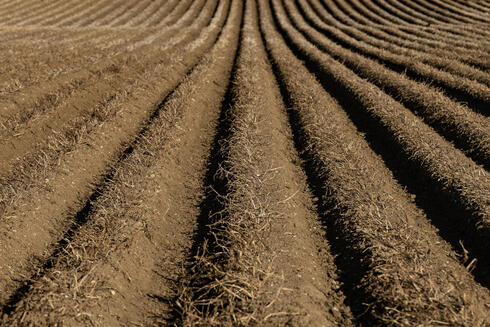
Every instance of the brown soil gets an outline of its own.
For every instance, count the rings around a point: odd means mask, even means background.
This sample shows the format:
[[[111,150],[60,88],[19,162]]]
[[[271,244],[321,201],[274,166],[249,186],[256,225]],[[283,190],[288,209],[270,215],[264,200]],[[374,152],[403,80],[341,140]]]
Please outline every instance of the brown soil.
[[[39,1],[0,0],[0,326],[490,326],[490,123],[490,4],[455,0],[291,0],[129,0]]]

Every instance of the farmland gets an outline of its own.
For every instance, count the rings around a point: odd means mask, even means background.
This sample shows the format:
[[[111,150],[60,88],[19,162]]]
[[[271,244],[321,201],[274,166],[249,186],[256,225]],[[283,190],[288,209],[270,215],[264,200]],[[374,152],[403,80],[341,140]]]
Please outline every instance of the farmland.
[[[33,0],[0,0],[0,326],[490,326],[490,1],[478,0]]]

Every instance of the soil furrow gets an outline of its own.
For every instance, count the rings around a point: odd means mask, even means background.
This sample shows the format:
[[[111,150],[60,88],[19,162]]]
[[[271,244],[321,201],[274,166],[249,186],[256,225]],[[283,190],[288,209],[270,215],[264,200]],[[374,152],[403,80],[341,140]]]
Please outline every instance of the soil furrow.
[[[167,99],[161,105],[150,124],[141,135],[128,154],[117,166],[109,184],[102,189],[87,218],[87,223],[79,229],[58,257],[52,258],[53,266],[31,287],[31,291],[15,307],[15,311],[7,318],[10,324],[18,323],[23,317],[22,324],[44,321],[69,323],[73,321],[83,322],[91,321],[95,326],[162,323],[170,312],[165,299],[171,297],[174,285],[181,272],[181,268],[177,258],[183,261],[186,248],[190,247],[190,238],[195,225],[199,201],[202,194],[202,179],[220,108],[220,104],[225,92],[238,39],[239,25],[236,20],[241,16],[241,4],[235,0],[229,20],[218,42],[211,51]],[[53,310],[49,303],[70,308],[61,313]],[[129,264],[136,257],[140,257],[137,268]],[[190,160],[194,163],[186,166],[179,164]],[[55,293],[52,289],[53,284],[58,285]],[[107,313],[105,307],[115,308]],[[201,119],[195,119],[197,113]]]
[[[485,13],[490,14],[490,7],[485,7],[485,6],[482,2],[476,3],[478,2],[471,2],[463,1],[464,3],[460,5],[467,6],[474,9],[475,10],[480,13]],[[459,3],[462,2],[457,0],[456,3]]]
[[[490,29],[490,0],[81,0],[0,0],[0,326],[490,326]]]
[[[371,22],[376,24],[389,25],[394,25],[395,23],[380,16],[378,14],[373,12],[365,6],[363,1],[357,1],[343,0],[350,5],[353,10],[355,10],[358,15]]]
[[[36,85],[49,83],[59,75],[80,70],[107,59],[108,57],[117,59],[123,53],[135,49],[137,44],[152,37],[156,38],[159,34],[152,30],[119,31],[111,32],[105,31],[88,33],[72,40],[51,39],[40,42],[23,42],[17,45],[12,45],[2,53],[8,54],[9,59],[1,60],[2,66],[1,71],[3,75],[0,81],[0,97],[4,99],[23,89]],[[66,44],[72,42],[77,42],[77,48],[69,48]]]
[[[435,38],[435,35],[444,36],[449,39],[454,40],[465,40],[468,44],[479,42],[488,43],[486,38],[484,37],[486,33],[480,30],[472,28],[472,25],[455,22],[451,23],[435,19],[426,24],[421,26],[425,28],[425,29],[432,32],[432,34],[428,33],[426,35],[431,38]],[[420,26],[404,25],[398,25],[399,28],[405,30],[409,30],[413,33],[419,33]],[[358,17],[362,18],[364,22],[371,25],[375,24],[375,25],[379,24],[384,26],[388,26],[390,25],[377,22],[374,22],[356,12]],[[458,29],[448,28],[448,26],[458,26]],[[392,27],[396,27],[396,25],[391,24]]]
[[[58,15],[62,15],[71,9],[76,9],[83,8],[84,3],[74,3],[66,2],[65,4],[58,6],[52,10],[41,13],[41,12],[36,13],[36,15],[26,20],[25,19],[20,23],[16,24],[11,22],[12,25],[35,26],[44,26],[48,25],[43,22],[46,20],[51,20],[49,19],[57,20]]]
[[[27,259],[33,256],[43,256],[47,246],[59,238],[69,222],[66,217],[81,207],[84,201],[88,199],[99,179],[110,167],[110,163],[120,154],[123,148],[134,136],[155,109],[156,105],[174,88],[181,78],[195,63],[203,52],[207,51],[214,41],[223,24],[227,11],[221,10],[213,19],[213,24],[203,29],[202,36],[176,56],[154,68],[157,76],[149,79],[131,93],[129,98],[123,98],[124,102],[114,104],[117,114],[113,119],[97,126],[88,137],[81,138],[76,145],[71,147],[71,152],[67,153],[56,162],[41,163],[47,167],[34,172],[39,175],[25,190],[18,189],[15,195],[8,200],[5,214],[2,220],[2,240],[0,250],[2,301],[9,295],[19,276],[33,271]],[[36,238],[27,238],[32,233],[36,234]],[[227,8],[225,3],[221,8]]]
[[[28,14],[23,13],[15,18],[9,19],[5,21],[5,24],[10,26],[15,25],[27,26],[30,25],[35,25],[35,23],[31,23],[31,21],[34,21],[43,15],[48,15],[51,13],[55,14],[61,9],[67,8],[71,5],[73,5],[72,1],[56,2],[56,1],[47,5],[43,5],[43,6],[35,10],[29,10]]]
[[[143,0],[135,3],[135,5],[130,8],[129,8],[120,16],[116,19],[115,19],[108,25],[111,26],[118,26],[125,25],[130,19],[134,17],[145,8],[150,3],[154,1],[150,0]]]
[[[2,16],[0,16],[1,21],[1,25],[6,26],[11,25],[10,22],[16,19],[22,19],[23,15],[30,12],[36,12],[41,8],[50,9],[51,7],[55,7],[65,1],[58,1],[60,0],[51,2],[47,7],[44,3],[41,3],[32,1],[28,3],[20,8],[16,8],[16,10],[10,9],[5,12]]]
[[[478,22],[479,23],[489,23],[488,17],[485,17],[485,15],[480,15],[467,7],[458,6],[458,5],[451,1],[444,2],[442,1],[434,1],[434,4],[442,10],[449,12],[453,14],[464,16],[468,21],[470,23]]]
[[[140,79],[150,67],[163,63],[165,59],[169,59],[184,48],[185,44],[170,50],[164,51],[157,51],[151,54],[147,51],[147,59],[143,62],[128,62],[112,79],[108,76],[98,81],[92,80],[89,87],[85,89],[77,86],[67,101],[60,101],[52,100],[53,112],[47,112],[44,116],[40,116],[42,110],[36,110],[37,107],[31,107],[34,116],[26,116],[27,112],[23,111],[21,115],[12,117],[4,122],[4,138],[1,143],[2,153],[0,159],[4,168],[0,176],[4,178],[10,174],[12,169],[18,169],[19,160],[25,160],[25,156],[38,151],[43,148],[50,135],[63,134],[70,134],[69,121],[88,119],[95,114],[98,105],[106,105],[116,98],[127,92],[127,88]],[[47,103],[42,104],[46,111]]]
[[[465,152],[472,159],[490,169],[490,131],[489,118],[472,111],[467,107],[450,99],[442,92],[434,88],[412,80],[403,75],[392,71],[380,64],[355,53],[338,45],[326,38],[314,28],[310,27],[290,2],[286,2],[287,13],[294,21],[295,25],[310,41],[335,59],[341,61],[348,67],[364,78],[379,87],[402,103],[424,119],[434,129]]]
[[[488,291],[477,284],[469,273],[458,263],[449,246],[440,239],[421,210],[417,208],[403,189],[395,181],[391,173],[354,126],[342,108],[324,90],[334,89],[334,82],[326,83],[322,87],[273,31],[271,13],[265,0],[262,7],[266,38],[280,80],[283,86],[283,93],[290,103],[290,115],[300,153],[303,153],[310,184],[318,198],[319,211],[325,221],[329,241],[337,257],[336,262],[339,267],[343,290],[347,297],[347,302],[362,325],[447,325],[483,326],[488,323],[487,307],[490,297]],[[273,1],[276,23],[291,47],[299,52],[314,51],[287,23],[278,1]],[[330,62],[321,67],[333,67],[334,63]],[[460,309],[465,306],[464,314]]]
[[[154,26],[165,19],[166,16],[173,11],[175,7],[178,3],[178,1],[174,0],[170,0],[165,3],[165,5],[160,8],[148,21],[143,24],[143,26]]]
[[[140,26],[145,20],[149,19],[152,14],[159,8],[163,6],[164,2],[165,1],[148,1],[143,9],[138,11],[133,15],[129,19],[125,25],[126,26]]]
[[[105,10],[110,4],[115,2],[112,0],[105,0],[96,2],[92,5],[87,5],[85,10],[82,10],[70,17],[68,17],[56,23],[56,26],[63,27],[83,26],[83,22],[89,20],[93,16]]]
[[[82,19],[78,19],[74,22],[70,22],[69,26],[97,26],[106,25],[107,19],[116,11],[117,13],[119,8],[126,6],[126,1],[109,1],[108,4],[99,9],[93,11],[88,15],[83,16]],[[65,23],[64,26],[68,26]]]
[[[436,12],[444,17],[450,17],[458,22],[469,23],[469,24],[477,22],[480,23],[486,23],[486,20],[481,20],[476,17],[469,16],[460,10],[456,12],[449,7],[443,4],[442,7],[439,1],[430,1],[432,2],[424,1],[415,1],[419,3],[432,12]]]
[[[394,15],[390,10],[386,10],[386,6],[383,6],[382,1],[378,1],[374,2],[369,0],[363,2],[364,5],[370,10],[380,16],[384,19],[387,20],[396,25],[404,25],[411,24],[414,22],[409,21],[408,22],[404,16],[404,19],[400,18],[398,15]]]
[[[490,201],[488,188],[490,184],[488,172],[466,157],[405,108],[378,88],[358,76],[337,61],[320,51],[293,28],[281,15],[287,13],[277,0],[273,9],[279,13],[275,16],[282,20],[281,28],[286,29],[285,36],[292,32],[295,37],[291,43],[302,57],[310,63],[310,68],[323,83],[330,86],[329,90],[335,91],[337,99],[345,102],[344,107],[355,121],[372,135],[377,135],[376,142],[383,144],[400,162],[410,166],[409,172],[427,183],[426,187],[438,199],[454,204],[467,213],[452,223],[458,226],[456,230],[465,247],[471,249],[471,256],[482,259],[482,264],[486,265],[488,253],[485,249],[489,235],[489,211]]]
[[[72,6],[68,9],[60,10],[57,15],[48,15],[39,20],[35,25],[42,26],[51,26],[56,25],[65,20],[73,18],[76,15],[90,7],[90,5],[85,2],[80,2],[78,5]]]
[[[61,102],[68,98],[79,90],[90,89],[94,78],[101,80],[106,84],[111,81],[103,81],[110,76],[119,74],[143,63],[151,64],[151,59],[159,60],[157,56],[150,56],[165,51],[174,51],[187,42],[193,39],[196,35],[209,20],[215,9],[215,1],[209,1],[209,6],[202,10],[198,18],[187,28],[187,21],[183,20],[171,28],[167,30],[149,45],[143,43],[128,54],[123,52],[118,56],[95,63],[88,69],[81,69],[61,75],[45,85],[35,86],[25,90],[18,94],[9,101],[4,102],[0,114],[5,117],[2,122],[4,133],[11,135],[17,133],[16,129],[26,125],[34,116],[38,116],[55,109]],[[142,62],[138,62],[136,54],[148,53],[147,59]],[[164,47],[159,49],[158,39],[168,40]],[[180,34],[176,35],[181,28],[185,28]],[[172,46],[176,48],[172,50]]]
[[[409,3],[404,3],[405,6],[409,7],[413,10],[425,16],[438,22],[454,23],[458,23],[458,21],[446,15],[442,15],[439,13],[435,11],[427,9],[427,8],[416,1],[413,1]],[[398,0],[395,1],[399,2]]]
[[[131,13],[131,14],[128,13],[124,19],[120,21],[118,25],[126,26],[130,26],[132,22],[133,22],[140,19],[140,15],[145,15],[147,11],[151,9],[152,7],[157,5],[159,6],[162,4],[157,1],[149,0],[145,1],[142,1],[140,7],[135,7]]]
[[[431,66],[474,80],[484,83],[488,86],[490,85],[490,78],[486,72],[476,69],[469,65],[456,60],[457,56],[453,56],[454,59],[446,59],[451,54],[447,51],[444,58],[425,52],[408,49],[403,46],[397,46],[392,38],[384,39],[373,37],[359,29],[343,25],[333,17],[329,16],[320,4],[318,0],[310,0],[308,6],[303,2],[301,3],[304,11],[308,11],[309,17],[317,15],[325,24],[334,25],[343,32],[356,39],[357,41],[352,40],[343,42],[349,44],[345,47],[358,51],[355,42],[364,42],[376,47],[372,50],[376,52],[386,51],[390,54],[396,54],[404,57],[398,57],[401,64],[407,63],[401,66],[406,68],[411,65],[416,66],[415,62],[430,64]],[[339,39],[343,39],[340,32],[336,31],[328,34],[339,35]],[[370,52],[360,51],[369,56]],[[323,31],[324,24],[319,24],[322,28]],[[375,55],[371,57],[377,58],[378,56]],[[378,31],[376,28],[372,30]],[[331,28],[326,29],[331,31]],[[429,68],[428,73],[431,73]],[[309,8],[310,4],[312,9]]]
[[[453,28],[448,30],[442,31],[437,28],[441,27],[443,22],[435,20],[432,21],[425,26],[414,26],[400,25],[398,26],[375,23],[361,15],[354,9],[344,2],[340,2],[339,4],[345,11],[345,13],[350,14],[353,19],[358,23],[385,28],[387,27],[391,28],[395,27],[408,33],[428,38],[432,40],[444,41],[456,46],[463,45],[466,47],[477,48],[482,46],[481,42],[477,42],[477,39],[474,34],[470,37],[455,33],[456,29]],[[458,24],[459,29],[463,29],[462,25]],[[487,39],[480,39],[479,40],[487,41]]]
[[[223,115],[214,160],[215,164],[208,173],[212,180],[200,220],[202,226],[196,240],[189,278],[182,286],[182,292],[179,298],[181,319],[179,323],[185,326],[204,325],[257,325],[330,326],[352,324],[349,310],[342,304],[342,295],[336,292],[335,268],[326,250],[327,246],[321,237],[321,229],[316,221],[309,191],[304,183],[305,177],[299,168],[280,95],[264,51],[258,27],[255,1],[247,1],[239,55],[232,85],[230,106]]]
[[[415,17],[419,20],[425,22],[425,24],[435,23],[439,22],[438,21],[424,15],[423,14],[408,7],[398,1],[388,0],[386,0],[387,3],[395,8],[400,12],[408,16]]]
[[[195,1],[191,0],[183,0],[179,2],[179,3],[175,8],[173,12],[168,15],[165,19],[160,22],[157,26],[168,25],[170,25],[174,23],[177,19],[177,17],[181,17],[182,13],[186,12],[190,5],[191,6],[195,6]]]
[[[156,1],[152,1],[150,5],[143,11],[133,18],[129,23],[130,26],[141,26],[146,24],[149,20],[153,18],[160,8],[164,7],[164,6],[169,2],[165,0],[163,1],[158,2]]]
[[[378,0],[374,2],[370,1],[372,3],[379,6],[385,11],[389,14],[402,20],[410,24],[425,25],[427,24],[427,22],[413,15],[409,15],[401,10],[399,8],[392,4],[384,0]]]
[[[30,0],[23,1],[17,0],[13,0],[11,1],[3,1],[0,5],[0,18],[1,18],[5,15],[10,14],[12,11],[19,10],[19,5],[21,5],[26,6],[35,1],[28,1]]]
[[[115,23],[129,11],[136,6],[141,1],[131,0],[126,0],[112,10],[105,16],[101,19],[98,19],[90,24],[93,26],[114,26],[111,24]]]
[[[448,8],[452,8],[455,12],[463,11],[470,15],[482,18],[486,21],[488,20],[488,12],[482,11],[481,9],[483,8],[478,9],[472,6],[472,3],[466,2],[468,3],[462,4],[457,1],[453,1],[449,0],[450,1],[446,1],[447,5]],[[446,5],[446,4],[440,1],[438,2],[442,5]]]
[[[331,15],[348,26],[354,26],[369,32],[376,31],[375,37],[381,32],[388,35],[388,37],[394,37],[403,41],[411,41],[417,44],[426,46],[425,48],[433,48],[449,50],[457,54],[457,58],[464,61],[486,69],[490,67],[488,61],[484,61],[484,53],[479,50],[471,50],[467,48],[463,48],[460,44],[454,44],[450,46],[445,43],[444,39],[434,40],[430,40],[424,37],[425,35],[419,36],[406,33],[395,27],[377,25],[376,27],[368,24],[360,24],[353,20],[339,9],[333,0],[322,0],[321,3],[325,10],[329,11]],[[423,30],[419,25],[418,30]]]
[[[490,115],[490,87],[465,76],[465,70],[448,72],[431,66],[412,56],[402,55],[391,52],[369,44],[363,40],[353,38],[342,31],[325,24],[304,1],[295,1],[299,3],[298,8],[306,21],[312,26],[331,40],[344,48],[380,63],[381,64],[394,71],[405,74],[410,78],[423,83],[429,83],[444,90],[450,96],[460,102],[464,102],[468,106],[474,110],[488,116]],[[482,77],[488,82],[488,74],[481,72]],[[447,64],[446,66],[454,68],[455,65]]]

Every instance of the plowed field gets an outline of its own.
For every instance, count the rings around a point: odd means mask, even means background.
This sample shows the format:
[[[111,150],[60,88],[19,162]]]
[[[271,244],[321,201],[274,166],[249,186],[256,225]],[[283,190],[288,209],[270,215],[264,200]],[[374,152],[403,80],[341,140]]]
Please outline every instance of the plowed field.
[[[0,326],[490,326],[490,0],[0,0]]]

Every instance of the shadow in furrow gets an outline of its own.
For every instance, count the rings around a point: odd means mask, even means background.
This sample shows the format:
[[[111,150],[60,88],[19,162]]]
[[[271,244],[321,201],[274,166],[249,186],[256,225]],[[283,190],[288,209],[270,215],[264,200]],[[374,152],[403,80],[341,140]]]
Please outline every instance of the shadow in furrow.
[[[59,256],[63,254],[75,235],[89,220],[94,208],[94,204],[110,184],[116,171],[115,168],[130,155],[134,150],[142,136],[146,134],[152,123],[159,114],[167,101],[185,79],[194,69],[198,65],[194,65],[183,77],[179,83],[155,108],[151,115],[133,140],[121,153],[118,159],[109,167],[108,172],[95,187],[93,192],[85,202],[83,206],[74,216],[71,224],[63,235],[60,241],[58,241],[53,250],[46,260],[39,263],[39,269],[28,279],[22,281],[22,285],[15,290],[0,310],[0,314],[10,315],[16,308],[18,303],[24,299],[29,293],[34,283],[39,280],[51,269],[56,266]]]
[[[298,10],[307,23],[329,39],[339,45],[346,49],[382,64],[389,69],[407,76],[411,79],[420,82],[425,83],[443,90],[446,96],[456,101],[466,104],[469,108],[478,113],[485,116],[490,116],[490,111],[488,110],[490,103],[480,99],[476,99],[466,92],[452,87],[444,83],[433,80],[428,77],[414,71],[402,63],[399,64],[382,59],[373,54],[367,53],[348,43],[332,33],[324,29],[318,28],[316,24],[308,16],[300,5],[297,5]],[[417,112],[417,104],[407,101],[403,101],[404,105]],[[397,92],[386,87],[386,91],[394,95]],[[344,63],[350,68],[354,70],[357,68],[347,63]],[[445,133],[444,129],[440,128],[440,133]],[[361,43],[365,41],[357,41]]]
[[[391,171],[398,182],[415,200],[416,205],[423,210],[428,218],[439,231],[439,235],[449,243],[460,259],[461,263],[467,266],[472,263],[472,273],[477,281],[485,287],[490,288],[490,253],[478,249],[479,244],[471,244],[472,237],[471,232],[467,229],[468,221],[472,221],[475,214],[470,208],[463,208],[456,197],[444,190],[442,186],[432,178],[429,172],[419,165],[406,159],[410,156],[383,124],[372,117],[363,108],[363,104],[347,89],[342,86],[329,75],[323,72],[320,66],[299,48],[295,44],[284,31],[277,28],[297,57],[304,61],[305,66],[320,82],[326,91],[334,97],[345,111],[358,130],[363,133],[370,147],[381,157],[385,164]],[[315,179],[315,170],[307,165],[305,169],[310,177],[310,182],[315,193],[322,190],[321,183],[325,181]],[[291,124],[301,135],[301,128],[293,111],[291,117]],[[332,234],[329,239],[335,252],[336,236]],[[300,152],[307,163],[312,161],[299,147]],[[341,270],[346,271],[353,268],[343,267],[344,263],[339,263]],[[350,259],[348,254],[346,258],[338,258],[338,260],[347,259],[346,265]],[[298,145],[304,144],[298,135]],[[274,16],[276,26],[280,26],[275,16]],[[335,254],[343,254],[339,257],[346,257],[345,252]],[[324,193],[314,194],[320,198]],[[332,230],[327,230],[327,235],[331,234]],[[323,208],[319,211],[328,210],[328,208]],[[476,264],[471,262],[476,258]],[[336,247],[340,250],[344,249]]]
[[[338,230],[333,222],[337,220],[335,210],[335,204],[326,197],[326,191],[325,186],[328,182],[327,178],[322,177],[324,174],[320,172],[321,169],[307,149],[308,142],[305,137],[306,133],[301,122],[298,112],[293,109],[293,102],[288,91],[279,68],[275,62],[268,48],[266,46],[266,52],[282,96],[284,104],[286,105],[287,118],[292,130],[293,141],[297,152],[302,161],[302,167],[305,172],[308,186],[311,192],[315,197],[315,206],[317,210],[317,214],[325,227],[326,237],[329,244],[331,252],[334,257],[334,262],[338,270],[338,279],[341,285],[340,289],[345,296],[345,304],[349,306],[356,319],[358,325],[364,324],[369,325],[375,323],[370,318],[362,317],[365,310],[364,302],[370,297],[367,293],[360,295],[357,285],[361,284],[361,279],[366,273],[366,268],[359,264],[363,261],[363,257],[358,253],[354,251],[350,251],[350,247],[346,241],[341,237],[342,233]],[[262,41],[267,44],[264,34],[261,27]]]
[[[443,91],[444,95],[453,100],[464,104],[474,111],[484,116],[489,116],[490,112],[488,110],[489,105],[488,101],[480,100],[474,98],[470,95],[462,91],[451,88],[438,82],[416,73],[401,64],[391,63],[380,59],[373,55],[361,53],[354,47],[346,43],[339,39],[334,35],[324,30],[318,30],[329,39],[347,49],[371,59],[378,63],[383,64],[386,68],[400,73],[413,80],[427,84],[433,87],[436,87]],[[490,166],[487,163],[488,160],[483,153],[472,151],[472,141],[456,128],[449,128],[444,122],[432,121],[429,125],[448,141],[453,143],[457,148],[462,150],[465,154],[477,163],[483,166],[486,170],[490,170]],[[380,85],[376,81],[372,81],[373,84],[376,85],[389,95],[396,99],[415,114],[423,119],[424,117],[417,112],[423,110],[419,101],[415,99],[410,99],[399,96],[400,91],[394,87],[386,85]],[[366,78],[371,81],[371,79],[359,72],[355,64],[350,63],[343,61],[341,57],[334,55],[333,58],[344,63],[344,65],[355,72],[360,76]],[[315,24],[302,12],[305,20],[312,26]],[[309,41],[316,46],[318,46],[308,35],[302,35]],[[323,47],[319,46],[319,50]]]
[[[182,295],[177,292],[184,282],[184,288],[195,288],[197,283],[206,283],[206,279],[194,278],[195,273],[192,270],[198,258],[205,253],[214,255],[220,252],[218,243],[217,243],[212,230],[218,228],[217,224],[225,218],[223,215],[224,207],[222,198],[228,193],[227,178],[221,174],[221,168],[226,162],[226,154],[224,150],[231,133],[231,120],[228,114],[230,109],[234,104],[234,97],[233,93],[234,79],[237,69],[237,62],[240,52],[242,41],[242,30],[244,22],[242,15],[238,42],[239,46],[234,58],[228,84],[221,106],[220,114],[213,142],[210,148],[209,162],[206,168],[206,172],[203,181],[203,186],[205,191],[203,200],[199,206],[199,214],[197,218],[197,226],[194,234],[192,238],[192,245],[189,252],[184,273],[186,276],[181,280],[176,280],[172,281],[175,285],[177,291],[175,296],[163,299],[160,301],[167,303],[171,309],[169,316],[166,320],[170,325],[182,325],[183,321],[182,309],[179,305],[179,297]],[[197,297],[200,294],[192,294]]]
[[[244,21],[242,16],[238,43],[239,45],[233,61],[229,82],[221,105],[221,109],[215,136],[210,151],[210,157],[206,172],[204,179],[205,196],[200,205],[200,213],[197,219],[197,229],[193,238],[193,244],[190,251],[190,257],[193,258],[201,252],[203,243],[207,241],[207,250],[213,253],[213,246],[210,225],[221,218],[213,219],[217,216],[219,216],[224,209],[221,198],[228,193],[228,189],[226,179],[220,174],[221,168],[226,160],[226,154],[224,150],[231,133],[231,125],[232,121],[228,115],[230,108],[234,106],[234,100],[233,87],[235,83],[234,76],[236,76],[237,67],[237,63],[241,49],[242,37],[242,30]]]

